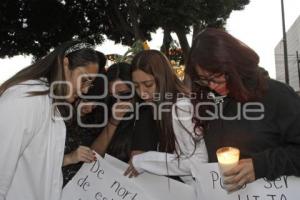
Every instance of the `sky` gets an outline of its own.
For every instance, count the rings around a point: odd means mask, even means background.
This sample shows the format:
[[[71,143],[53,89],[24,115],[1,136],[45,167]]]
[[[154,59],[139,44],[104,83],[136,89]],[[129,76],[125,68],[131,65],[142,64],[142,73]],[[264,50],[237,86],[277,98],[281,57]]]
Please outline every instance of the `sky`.
[[[274,49],[282,37],[281,5],[281,0],[250,0],[250,3],[246,6],[244,10],[238,11],[233,11],[227,21],[226,29],[233,35],[245,43],[256,51],[260,57],[260,66],[264,67],[269,73],[272,78],[276,78],[275,67]],[[31,63],[31,56],[16,56],[12,58],[0,59],[0,84],[9,78],[17,72]],[[287,30],[291,27],[294,22],[300,15],[300,0],[284,0],[285,7],[286,29]],[[113,41],[106,40],[102,45],[96,48],[106,54],[116,53],[121,54],[125,53],[128,48],[116,43],[115,45]],[[162,34],[162,30],[159,29],[156,34],[152,34],[152,41],[149,42],[150,48],[159,49],[162,43],[163,36]],[[172,36],[176,39],[176,34]]]

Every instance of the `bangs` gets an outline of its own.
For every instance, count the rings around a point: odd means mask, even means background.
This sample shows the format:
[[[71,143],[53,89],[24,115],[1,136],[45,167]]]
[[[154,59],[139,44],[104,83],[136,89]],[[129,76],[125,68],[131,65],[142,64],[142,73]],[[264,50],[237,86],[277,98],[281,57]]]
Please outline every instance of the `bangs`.
[[[227,64],[218,62],[218,61],[219,60],[210,58],[210,59],[203,58],[204,56],[197,54],[199,55],[195,55],[191,54],[190,56],[191,56],[188,63],[189,72],[187,71],[188,74],[193,77],[193,76],[197,76],[197,72],[196,69],[199,68],[200,68],[210,73],[225,73],[225,67],[223,67]]]

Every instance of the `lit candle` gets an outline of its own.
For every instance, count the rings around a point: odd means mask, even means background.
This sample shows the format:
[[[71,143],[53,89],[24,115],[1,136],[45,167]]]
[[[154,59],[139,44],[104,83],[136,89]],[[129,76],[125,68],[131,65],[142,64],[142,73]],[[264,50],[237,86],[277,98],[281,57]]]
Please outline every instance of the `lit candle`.
[[[239,149],[232,147],[223,147],[219,149],[218,148],[217,152],[216,152],[219,165],[219,166],[221,173],[223,173],[231,169],[237,165],[239,161],[240,152]]]

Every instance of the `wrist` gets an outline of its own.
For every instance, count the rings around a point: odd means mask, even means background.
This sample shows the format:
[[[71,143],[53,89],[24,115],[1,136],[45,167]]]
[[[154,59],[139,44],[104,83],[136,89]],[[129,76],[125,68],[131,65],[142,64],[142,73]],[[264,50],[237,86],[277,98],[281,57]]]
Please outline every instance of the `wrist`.
[[[76,155],[75,157],[76,152],[74,151],[70,153],[69,156],[69,160],[71,164],[75,164],[79,162],[76,160]]]
[[[70,154],[66,154],[64,155],[63,164],[64,166],[67,165],[73,164],[72,155],[72,153],[68,153]]]
[[[113,118],[111,118],[108,120],[108,124],[109,123],[112,125],[117,127],[119,125],[120,121]]]

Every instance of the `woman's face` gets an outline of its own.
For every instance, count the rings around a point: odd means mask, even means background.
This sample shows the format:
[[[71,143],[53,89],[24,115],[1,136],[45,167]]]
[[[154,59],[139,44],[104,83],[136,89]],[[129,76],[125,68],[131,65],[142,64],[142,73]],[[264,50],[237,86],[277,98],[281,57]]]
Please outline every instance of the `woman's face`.
[[[196,80],[193,82],[202,86],[206,86],[220,95],[225,96],[229,93],[229,91],[227,87],[227,83],[225,74],[223,73],[212,73],[203,69],[199,67],[197,67],[196,70],[198,76],[198,80]]]
[[[89,88],[92,86],[92,82],[94,81],[95,77],[92,76],[98,73],[98,64],[96,63],[91,63],[86,66],[82,67],[78,67],[73,70],[69,70],[68,65],[65,65],[64,67],[66,79],[66,81],[70,83],[70,87],[68,87],[68,94],[70,94],[71,95],[67,98],[67,102],[72,103],[78,98],[79,92],[79,91],[83,94],[87,93]]]
[[[109,86],[108,84],[109,89],[109,93],[110,95],[115,97],[115,98],[119,96],[119,97],[123,97],[125,98],[130,96],[131,92],[131,90],[129,86],[124,82],[121,80],[120,79],[113,81],[109,82]]]
[[[135,86],[135,89],[140,98],[147,102],[151,102],[153,101],[156,90],[156,85],[154,76],[153,76],[150,74],[146,73],[141,70],[137,69],[138,70],[133,71],[132,76],[132,80]]]

